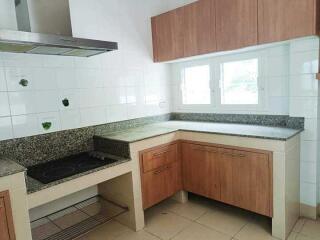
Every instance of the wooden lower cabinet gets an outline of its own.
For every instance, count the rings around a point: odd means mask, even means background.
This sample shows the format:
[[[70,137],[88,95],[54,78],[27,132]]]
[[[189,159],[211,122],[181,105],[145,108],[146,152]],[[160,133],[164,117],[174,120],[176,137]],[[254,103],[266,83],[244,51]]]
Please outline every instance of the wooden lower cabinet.
[[[0,192],[0,239],[3,240],[15,240],[15,236],[13,222],[11,207],[10,202],[9,191],[4,191],[6,192]]]
[[[182,167],[183,184],[184,190],[215,199],[220,200],[220,188],[218,163],[219,157],[218,153],[219,149],[218,148],[198,145],[182,143]]]
[[[272,187],[271,168],[268,154],[226,149],[221,149],[221,155],[219,168],[220,170],[221,197],[221,201],[245,209],[267,216],[272,216]]]
[[[148,208],[173,195],[181,189],[251,211],[267,216],[272,217],[272,194],[273,190],[272,183],[272,155],[270,152],[211,144],[186,141],[181,141],[180,144],[176,143],[158,147],[145,151],[140,154],[140,163],[142,183],[143,203],[144,209]]]
[[[243,151],[238,149],[219,147],[215,147],[197,144],[182,142],[182,160],[183,188],[187,191],[191,192],[248,210],[267,216],[272,216],[272,159],[270,154],[266,152]]]
[[[181,172],[181,166],[178,155],[178,144],[177,143],[169,145],[157,147],[143,152],[140,156],[140,164],[142,185],[143,203],[143,208],[146,209],[172,196],[177,192],[182,189]]]

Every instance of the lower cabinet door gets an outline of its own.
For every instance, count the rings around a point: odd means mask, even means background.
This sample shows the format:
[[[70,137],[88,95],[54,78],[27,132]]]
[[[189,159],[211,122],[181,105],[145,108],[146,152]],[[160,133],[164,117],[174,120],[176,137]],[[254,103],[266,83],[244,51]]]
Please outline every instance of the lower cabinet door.
[[[221,175],[220,173],[221,187],[221,201],[245,209],[267,216],[272,216],[272,170],[271,162],[267,154],[233,150],[228,149],[221,152],[220,165]]]
[[[204,196],[218,200],[220,199],[220,185],[219,178],[218,156],[219,151],[218,148],[186,143],[182,143],[182,166],[183,184],[184,190],[198,194]]]
[[[179,162],[175,162],[171,164],[167,166],[166,165],[165,177],[165,181],[167,192],[167,197],[171,197],[172,196],[179,191],[182,190],[181,171],[180,165]]]
[[[157,170],[153,171],[143,174],[142,178],[143,198],[143,204],[144,210],[172,196],[177,192],[182,189],[180,165],[179,162],[173,162],[175,163],[168,164]]]
[[[143,174],[142,178],[143,198],[143,205],[144,209],[146,209],[154,205],[167,198],[167,193],[168,191],[167,184],[165,180],[167,173],[166,175],[166,170],[163,166],[163,168]]]

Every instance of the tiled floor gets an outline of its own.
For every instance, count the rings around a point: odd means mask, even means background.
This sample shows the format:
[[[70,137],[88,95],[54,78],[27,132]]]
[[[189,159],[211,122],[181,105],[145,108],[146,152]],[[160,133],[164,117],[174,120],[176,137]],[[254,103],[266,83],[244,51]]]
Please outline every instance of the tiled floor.
[[[219,203],[202,198],[192,196],[187,204],[182,204],[168,200],[146,211],[146,226],[144,230],[136,233],[116,221],[112,221],[104,225],[77,240],[166,240],[170,239],[175,240],[271,240],[277,240],[271,236],[271,221],[270,219]],[[320,239],[320,221],[313,221],[300,218],[288,240],[315,240]]]

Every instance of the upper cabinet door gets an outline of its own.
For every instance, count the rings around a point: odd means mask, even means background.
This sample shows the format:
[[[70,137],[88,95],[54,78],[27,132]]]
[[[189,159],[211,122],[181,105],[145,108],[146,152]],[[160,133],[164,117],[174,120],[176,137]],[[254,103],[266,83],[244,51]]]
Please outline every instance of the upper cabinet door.
[[[183,27],[184,8],[178,8],[178,9],[168,12],[152,18],[152,32],[153,38],[154,60],[155,62],[168,61],[179,58],[181,58],[184,56],[183,45]]]
[[[216,44],[215,29],[216,25],[215,10],[215,0],[202,0],[188,5],[184,7],[184,56],[186,57],[209,53],[216,51]]]
[[[317,34],[317,28],[316,9],[319,8],[318,0],[258,0],[259,31],[259,44],[266,43],[287,40],[299,37],[308,36]]]
[[[218,51],[231,50],[248,46],[256,45],[258,41],[258,18],[257,14],[258,0],[216,0],[216,29],[217,47]]]

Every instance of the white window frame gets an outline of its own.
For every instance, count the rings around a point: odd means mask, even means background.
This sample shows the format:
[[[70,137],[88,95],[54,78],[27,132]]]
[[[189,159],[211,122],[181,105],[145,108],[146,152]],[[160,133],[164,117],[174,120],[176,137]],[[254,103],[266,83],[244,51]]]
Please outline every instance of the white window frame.
[[[174,96],[173,96],[175,107],[177,111],[202,112],[237,113],[235,112],[244,113],[248,113],[253,111],[258,112],[263,112],[266,110],[267,94],[265,83],[266,62],[265,57],[265,51],[260,51],[232,54],[210,58],[176,63],[173,67],[172,71],[175,88],[173,92]],[[221,104],[220,73],[220,64],[227,62],[246,60],[252,59],[257,58],[259,62],[258,77],[258,104]],[[210,94],[211,104],[183,104],[182,93],[182,72],[184,68],[193,67],[204,65],[209,65],[210,69]]]
[[[225,111],[247,111],[245,110],[254,111],[262,111],[265,106],[265,101],[266,97],[265,92],[264,70],[265,66],[265,60],[263,56],[265,54],[261,51],[250,53],[243,53],[235,55],[224,56],[217,59],[217,63],[215,66],[215,73],[214,80],[215,84],[214,89],[217,89],[215,96],[216,97],[217,109]],[[245,60],[249,60],[251,59],[258,59],[259,64],[258,73],[258,83],[257,81],[258,87],[258,104],[222,104],[221,97],[221,93],[222,91],[221,86],[222,82],[221,75],[221,64],[231,62],[235,62]]]
[[[177,106],[178,110],[188,110],[199,111],[199,112],[208,110],[208,109],[212,108],[212,103],[214,102],[214,98],[212,88],[212,84],[214,75],[213,70],[214,72],[214,67],[210,61],[211,60],[198,60],[194,61],[179,63],[177,67],[175,68],[174,77],[176,80],[178,84],[178,90]],[[204,66],[202,65],[209,65],[210,77],[209,83],[210,89],[210,103],[208,104],[183,104],[182,85],[183,75],[182,73],[185,68],[200,66]]]

